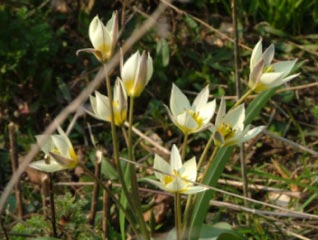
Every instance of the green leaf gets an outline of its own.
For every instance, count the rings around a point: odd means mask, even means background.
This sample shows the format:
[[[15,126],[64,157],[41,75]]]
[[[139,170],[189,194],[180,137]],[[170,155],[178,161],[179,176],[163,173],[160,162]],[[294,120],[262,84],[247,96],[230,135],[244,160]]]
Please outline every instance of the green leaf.
[[[191,239],[198,239],[199,234],[201,230],[205,217],[209,207],[209,200],[213,198],[214,191],[208,190],[197,195],[196,201],[194,204],[189,226],[189,235]],[[231,154],[235,146],[230,146],[219,149],[214,160],[209,168],[205,178],[203,179],[203,183],[216,188],[217,182],[223,171],[226,163],[231,155]],[[268,102],[271,97],[275,92],[277,88],[262,92],[254,99],[248,107],[246,111],[246,115],[245,124],[247,125],[251,123],[259,114],[264,105]]]

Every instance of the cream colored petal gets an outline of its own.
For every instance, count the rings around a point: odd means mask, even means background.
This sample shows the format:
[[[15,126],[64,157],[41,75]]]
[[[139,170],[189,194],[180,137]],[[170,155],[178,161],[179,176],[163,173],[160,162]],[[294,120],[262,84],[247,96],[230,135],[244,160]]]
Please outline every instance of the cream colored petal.
[[[173,181],[166,185],[165,186],[165,190],[171,192],[178,192],[180,193],[186,190],[188,186],[188,183],[184,181],[179,177],[175,177]]]
[[[29,163],[29,167],[42,171],[50,173],[53,172],[60,171],[66,169],[66,167],[61,165],[55,161],[55,160],[51,158],[49,164],[46,163],[45,160],[41,160]]]
[[[185,191],[181,192],[184,194],[188,194],[187,195],[198,193],[203,191],[208,190],[207,188],[199,186],[191,186],[187,187]]]
[[[176,116],[182,113],[186,110],[190,108],[190,103],[188,99],[175,84],[173,84],[171,92],[170,101],[170,109],[173,115]]]
[[[69,154],[69,145],[63,136],[59,135],[54,135],[52,136],[52,140],[54,144],[54,145],[57,149],[59,154],[66,157],[70,157]],[[54,151],[53,149],[52,151]]]
[[[262,57],[264,62],[265,67],[269,66],[272,61],[274,56],[275,50],[274,44],[271,44],[264,52]]]
[[[165,188],[165,186],[163,183],[153,180],[153,179],[145,178],[146,179],[142,179],[154,185],[163,190],[167,190]]]
[[[226,105],[224,97],[222,97],[221,100],[218,111],[216,118],[215,125],[216,128],[221,127],[219,126],[223,123],[223,119],[225,115],[226,111]]]
[[[171,169],[172,171],[175,170],[179,170],[182,166],[182,160],[178,149],[175,144],[172,146],[170,160]]]
[[[214,100],[204,105],[199,109],[196,110],[199,112],[200,119],[201,117],[203,120],[203,125],[204,125],[210,121],[213,116],[215,112],[216,104],[216,100]]]
[[[140,59],[140,54],[138,50],[137,52],[136,52],[127,59],[122,68],[121,77],[125,86],[125,82],[128,81],[132,80],[135,81],[136,76]],[[127,91],[127,88],[126,89]]]
[[[107,120],[105,121],[110,121],[110,109],[109,100],[106,96],[101,94],[97,91],[95,92],[96,98],[96,110],[97,110],[96,114],[102,119]]]
[[[244,126],[245,114],[245,109],[244,104],[242,104],[240,105],[234,109],[229,111],[224,118],[223,122],[230,125],[233,129],[242,130],[243,130]]]
[[[50,150],[51,151],[54,147],[54,144],[50,135],[41,147],[41,150],[46,154],[48,154]],[[36,139],[38,143],[46,136],[44,135],[39,135],[35,136]]]
[[[199,126],[197,121],[191,116],[187,110],[186,112],[185,112],[181,114],[176,117],[177,126],[186,134],[189,134],[194,132],[198,130],[199,130]]]
[[[199,109],[203,107],[208,102],[209,92],[209,85],[207,85],[196,97],[192,105],[195,109]]]
[[[243,142],[245,142],[253,138],[262,132],[265,128],[265,126],[259,126],[257,127],[256,127],[250,130],[242,137],[240,141]]]
[[[147,66],[147,78],[146,76],[147,83],[147,85],[150,80],[153,74],[153,60],[151,56],[150,57],[150,53],[148,53]]]
[[[197,166],[195,157],[192,158],[184,163],[181,169],[178,171],[180,175],[183,179],[186,179],[190,181],[195,181],[197,176]]]
[[[262,39],[260,39],[253,49],[250,62],[250,70],[252,70],[257,63],[262,59]]]
[[[281,79],[278,81],[273,82],[269,85],[271,88],[279,86],[289,81],[290,81],[295,78],[299,76],[301,74],[299,73],[291,75],[290,76],[283,79]]]
[[[275,63],[271,66],[273,66],[275,72],[282,72],[284,73],[283,77],[287,76],[293,68],[297,61],[297,59],[293,59],[295,60],[287,61],[283,61]]]
[[[277,81],[282,77],[284,73],[280,72],[272,72],[270,73],[266,73],[262,74],[260,81],[262,83],[266,85],[269,85],[275,82],[276,81]]]
[[[171,168],[169,164],[162,158],[158,155],[156,153],[154,160],[154,169],[158,170],[159,171],[155,171],[155,177],[161,181],[163,180],[163,179],[166,175],[162,173],[172,174]]]

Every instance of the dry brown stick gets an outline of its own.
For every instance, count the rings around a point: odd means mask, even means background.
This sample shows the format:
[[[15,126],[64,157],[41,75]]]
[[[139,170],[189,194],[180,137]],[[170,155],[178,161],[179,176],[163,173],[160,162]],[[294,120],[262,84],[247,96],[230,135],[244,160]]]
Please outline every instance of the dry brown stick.
[[[89,224],[93,226],[94,226],[96,213],[96,212],[98,201],[99,188],[100,190],[99,183],[95,182],[93,190],[92,195],[91,207],[88,219]],[[95,156],[95,170],[94,174],[97,179],[100,179],[101,173],[102,154],[103,153],[99,150],[97,150]]]
[[[96,76],[84,90],[67,106],[59,113],[55,119],[46,129],[43,134],[44,136],[38,144],[32,147],[28,154],[27,154],[17,170],[13,175],[8,183],[5,188],[1,196],[0,201],[0,215],[4,210],[5,204],[9,196],[11,191],[16,183],[31,161],[40,150],[40,146],[42,146],[47,139],[49,135],[53,133],[56,129],[59,124],[60,126],[69,115],[77,110],[83,102],[87,100],[88,96],[93,92],[104,79],[105,72],[101,69]],[[127,52],[152,26],[156,23],[156,21],[166,8],[165,4],[159,4],[159,5],[150,18],[145,21],[139,28],[135,30],[128,40],[125,43],[122,48],[123,53]],[[112,59],[108,62],[107,67],[107,71],[109,72],[117,66],[119,62],[119,52],[117,52]]]
[[[17,171],[19,165],[17,149],[16,135],[16,131],[15,124],[11,122],[8,127],[9,127],[10,150],[10,154],[12,170],[13,174]],[[22,195],[19,180],[18,180],[15,185],[14,187],[15,197],[16,195],[17,213],[18,217],[23,218],[23,206]]]
[[[102,229],[104,236],[105,239],[109,239],[108,222],[110,221],[109,216],[110,216],[110,212],[111,200],[109,194],[104,189],[103,194],[103,210],[102,225]],[[111,188],[112,190],[112,183],[109,179],[106,184],[110,190]]]

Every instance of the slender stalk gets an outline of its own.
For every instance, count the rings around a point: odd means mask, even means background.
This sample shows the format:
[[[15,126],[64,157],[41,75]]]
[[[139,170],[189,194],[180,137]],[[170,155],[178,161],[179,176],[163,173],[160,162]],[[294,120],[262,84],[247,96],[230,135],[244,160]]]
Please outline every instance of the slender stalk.
[[[111,205],[110,198],[110,197],[106,190],[104,190],[103,193],[103,210],[102,225],[102,229],[104,237],[104,239],[108,239],[109,235],[108,228],[108,224],[107,224],[110,214],[110,210],[109,210]],[[106,184],[109,189],[111,190],[112,183],[110,182],[112,181],[108,181]]]
[[[54,195],[53,181],[53,177],[52,173],[49,173],[49,198],[50,204],[51,216],[52,234],[53,237],[57,237],[56,220],[56,214],[55,210]]]
[[[11,160],[12,172],[15,173],[19,166],[17,149],[16,144],[16,137],[15,124],[11,122],[8,127],[9,129],[10,150],[10,156]],[[23,216],[23,206],[21,190],[20,185],[18,180],[17,183],[15,185],[14,190],[16,198],[17,211],[18,215],[22,220]]]
[[[88,219],[89,224],[93,226],[94,226],[96,213],[98,201],[99,187],[100,187],[98,183],[96,182],[95,182],[92,194],[92,198],[91,205],[90,213]],[[95,165],[95,170],[94,175],[95,173],[96,178],[100,179],[101,173],[101,167],[102,153],[99,151],[96,152]]]
[[[204,161],[208,152],[208,151],[212,145],[214,141],[213,134],[211,134],[210,138],[204,149],[204,150],[200,157],[197,168],[198,170],[199,171],[200,171],[200,167],[201,168]]]
[[[176,192],[178,193],[175,193],[174,201],[175,213],[175,226],[176,230],[177,240],[181,240],[182,238],[182,223],[181,208],[180,193]]]
[[[139,222],[142,233],[145,239],[150,239],[149,232],[146,225],[142,212],[141,203],[139,195],[138,186],[137,181],[136,168],[135,164],[130,164],[131,189],[132,191],[131,197],[135,207],[137,216],[136,216]],[[128,154],[129,160],[135,162],[133,147],[132,138],[133,115],[134,107],[134,97],[130,97],[129,113],[129,117],[128,138]]]
[[[238,45],[239,39],[238,33],[237,18],[238,18],[237,13],[237,0],[232,0],[232,16],[234,28],[234,59],[235,71],[236,93],[238,101],[240,99],[241,91],[241,83],[239,77],[239,49]],[[246,165],[245,156],[244,145],[240,143],[240,158],[241,172],[243,184],[243,194],[246,199],[248,196],[248,180],[246,170]],[[248,205],[247,201],[245,199],[244,201],[244,206],[247,207]],[[246,219],[248,223],[249,216],[250,215],[246,214]],[[244,96],[248,94],[249,94],[249,90],[247,92]],[[241,101],[245,99],[241,98]]]
[[[205,179],[207,173],[209,168],[210,168],[211,165],[219,149],[219,147],[215,146],[215,147],[212,154],[209,159],[206,167],[202,177],[200,180],[200,182],[204,179]]]
[[[188,134],[184,134],[184,139],[182,147],[181,158],[184,162],[185,159],[186,150],[188,139],[189,134],[188,136]]]
[[[239,100],[233,105],[232,109],[238,106],[245,101],[246,98],[253,93],[254,89],[251,89],[251,88],[242,96],[241,96]]]
[[[106,82],[107,91],[109,102],[111,117],[111,125],[112,139],[114,155],[119,180],[121,183],[123,192],[127,199],[128,203],[132,210],[133,208],[134,210],[134,206],[132,201],[131,200],[124,177],[123,171],[120,162],[119,153],[118,138],[115,123],[114,117],[113,100],[111,85],[106,64],[103,64],[104,67]]]

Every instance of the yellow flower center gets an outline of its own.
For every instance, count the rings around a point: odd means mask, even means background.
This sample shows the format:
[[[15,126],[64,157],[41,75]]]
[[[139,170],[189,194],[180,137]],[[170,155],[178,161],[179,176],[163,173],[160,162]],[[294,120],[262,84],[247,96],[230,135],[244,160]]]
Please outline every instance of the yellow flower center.
[[[274,68],[272,65],[269,66],[263,69],[263,73],[269,73],[274,72],[275,69]]]
[[[226,123],[222,123],[222,125],[218,128],[218,132],[220,132],[223,136],[225,140],[228,138],[230,138],[234,136],[236,131],[236,130],[232,128],[232,126]]]
[[[190,109],[189,112],[189,113],[196,122],[198,124],[198,128],[199,128],[201,127],[203,123],[203,119],[200,117],[200,113],[198,112],[196,112]]]

